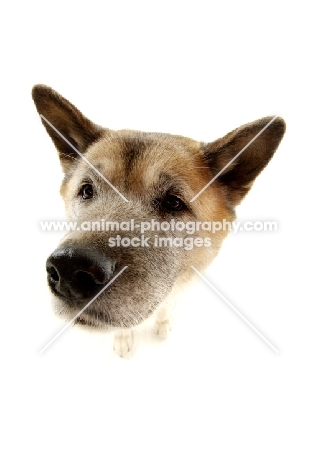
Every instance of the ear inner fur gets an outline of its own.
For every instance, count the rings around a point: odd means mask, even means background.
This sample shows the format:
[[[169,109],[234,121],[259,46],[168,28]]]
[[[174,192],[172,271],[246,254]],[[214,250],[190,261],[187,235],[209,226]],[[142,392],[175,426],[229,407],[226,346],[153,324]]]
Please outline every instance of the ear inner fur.
[[[32,94],[38,113],[46,118],[78,151],[82,153],[103,134],[104,129],[93,123],[88,119],[72,104],[51,88],[44,85],[37,85],[33,87]],[[66,141],[57,134],[49,124],[42,119],[42,122],[56,147],[58,151],[60,159],[64,172],[70,167],[77,157],[77,154],[71,146],[66,143]]]
[[[284,120],[278,117],[236,158],[219,176],[215,181],[225,188],[227,198],[233,206],[237,205],[244,197],[249,190],[253,182],[272,157],[278,146],[285,132],[285,124]],[[244,125],[229,133],[225,136],[211,143],[203,144],[206,159],[213,176],[217,175],[262,129],[271,121],[272,117],[267,117],[248,124]]]

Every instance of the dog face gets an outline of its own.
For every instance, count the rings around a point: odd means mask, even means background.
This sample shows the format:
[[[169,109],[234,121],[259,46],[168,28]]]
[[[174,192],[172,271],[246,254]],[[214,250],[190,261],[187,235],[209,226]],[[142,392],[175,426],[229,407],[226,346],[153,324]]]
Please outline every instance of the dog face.
[[[67,234],[47,261],[48,282],[54,298],[56,311],[72,318],[86,307],[77,320],[81,323],[107,328],[130,328],[147,319],[167,297],[175,284],[180,284],[190,280],[193,274],[192,265],[203,271],[216,255],[228,231],[207,232],[202,228],[204,222],[230,222],[234,219],[235,207],[247,193],[256,177],[272,157],[285,131],[285,125],[282,119],[265,118],[241,127],[215,142],[207,144],[176,135],[139,132],[129,130],[113,131],[98,126],[88,120],[70,103],[50,88],[38,84],[33,90],[33,97],[46,129],[57,148],[64,173],[61,194],[64,200],[68,220],[76,222],[77,226],[113,223],[115,231],[78,229]],[[176,230],[177,223],[197,228],[189,237],[189,230]],[[128,245],[117,243],[125,233]],[[155,229],[142,232],[152,222]],[[121,230],[122,223],[131,228],[125,232]],[[217,176],[215,180],[203,191],[201,190]]]

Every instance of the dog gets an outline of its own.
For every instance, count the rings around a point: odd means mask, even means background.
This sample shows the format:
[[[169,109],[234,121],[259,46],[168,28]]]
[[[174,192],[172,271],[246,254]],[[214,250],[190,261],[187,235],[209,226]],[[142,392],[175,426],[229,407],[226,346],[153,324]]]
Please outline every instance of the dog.
[[[34,85],[32,92],[33,100],[45,128],[57,149],[64,176],[60,191],[65,203],[67,220],[76,222],[77,229],[68,232],[46,262],[47,278],[56,312],[77,323],[115,332],[114,348],[120,356],[125,356],[132,346],[132,330],[154,314],[155,320],[155,332],[162,338],[166,338],[170,329],[169,306],[182,287],[198,276],[196,271],[203,272],[216,256],[229,229],[206,230],[206,223],[231,223],[235,218],[235,209],[250,189],[255,179],[271,159],[285,133],[285,121],[279,117],[267,117],[242,126],[211,143],[203,143],[178,135],[127,130],[114,131],[91,122],[71,103],[51,88],[44,85]],[[98,229],[98,223],[108,223],[114,230]],[[83,229],[78,227],[94,225],[97,229]]]

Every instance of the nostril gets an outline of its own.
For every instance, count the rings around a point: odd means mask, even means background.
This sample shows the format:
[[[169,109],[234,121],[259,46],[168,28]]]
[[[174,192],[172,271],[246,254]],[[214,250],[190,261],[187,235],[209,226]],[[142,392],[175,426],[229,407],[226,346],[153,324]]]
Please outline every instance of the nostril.
[[[80,284],[85,286],[86,287],[90,287],[94,285],[95,283],[94,277],[90,274],[84,271],[77,271],[75,275],[75,279],[78,285]]]
[[[47,271],[49,276],[53,281],[58,282],[60,278],[59,279],[59,275],[56,269],[52,266],[51,266],[47,268]]]
[[[88,286],[105,284],[109,279],[113,272],[110,272],[105,268],[100,267],[96,265],[92,264],[86,269],[81,270],[77,270],[74,274],[74,278],[77,284],[82,284]]]

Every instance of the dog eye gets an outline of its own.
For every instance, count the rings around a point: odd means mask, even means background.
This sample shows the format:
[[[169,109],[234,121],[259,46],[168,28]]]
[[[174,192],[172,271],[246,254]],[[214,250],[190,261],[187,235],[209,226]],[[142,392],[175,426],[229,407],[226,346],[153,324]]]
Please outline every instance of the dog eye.
[[[81,189],[79,195],[83,198],[81,199],[85,200],[93,198],[93,188],[91,184],[84,184]]]
[[[162,202],[162,206],[166,211],[175,212],[184,210],[186,207],[182,200],[176,196],[171,194],[167,194],[163,200]]]

